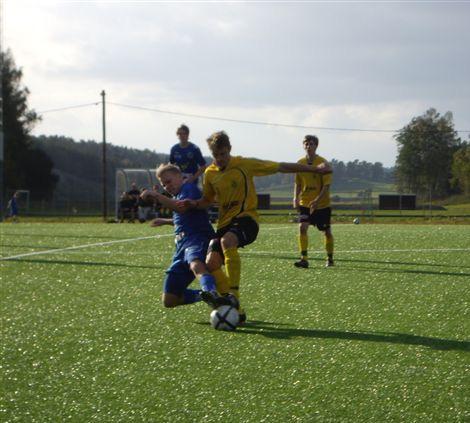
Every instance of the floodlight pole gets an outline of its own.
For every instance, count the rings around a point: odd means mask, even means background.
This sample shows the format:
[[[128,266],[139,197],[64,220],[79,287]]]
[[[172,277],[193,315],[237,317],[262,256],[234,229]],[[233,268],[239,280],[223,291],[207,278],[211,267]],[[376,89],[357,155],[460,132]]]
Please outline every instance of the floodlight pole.
[[[105,103],[105,97],[106,93],[103,89],[101,93],[102,99],[102,198],[102,204],[103,220],[106,221],[107,219],[107,189],[106,166],[106,126]]]

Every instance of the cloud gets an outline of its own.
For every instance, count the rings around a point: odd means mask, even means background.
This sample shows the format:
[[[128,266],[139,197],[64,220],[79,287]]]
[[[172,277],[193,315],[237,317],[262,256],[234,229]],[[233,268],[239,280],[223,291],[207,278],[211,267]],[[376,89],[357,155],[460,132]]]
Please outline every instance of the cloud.
[[[382,128],[399,128],[431,106],[442,112],[453,110],[457,127],[469,127],[468,112],[470,108],[470,58],[468,54],[470,5],[454,3],[294,3],[210,3],[36,2],[6,1],[5,6],[5,44],[12,48],[16,61],[24,70],[24,82],[31,90],[31,104],[38,110],[99,100],[99,92],[105,88],[111,101],[242,119],[253,119],[319,126]],[[188,119],[115,109],[109,121],[117,128],[113,136],[117,144],[136,143],[142,147],[153,147],[156,134],[168,134],[168,140],[155,147],[166,148],[173,142],[174,124]],[[267,151],[266,144],[260,141],[270,137],[278,145],[270,157],[296,157],[284,140],[300,137],[304,131],[246,126],[191,119],[191,123],[201,140],[213,129],[228,128],[242,141],[247,153],[260,156]],[[348,156],[393,163],[396,148],[390,136],[381,134],[325,133],[329,155],[344,159]],[[37,131],[55,132],[92,138],[94,124],[85,124],[95,113],[78,110],[61,118],[48,115]]]

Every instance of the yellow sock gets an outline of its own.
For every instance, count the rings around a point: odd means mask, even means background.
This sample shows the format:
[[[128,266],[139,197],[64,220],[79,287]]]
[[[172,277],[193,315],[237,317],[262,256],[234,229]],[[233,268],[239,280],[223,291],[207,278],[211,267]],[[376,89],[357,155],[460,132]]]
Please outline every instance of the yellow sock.
[[[329,236],[331,237],[325,237],[325,247],[327,254],[329,257],[333,255],[334,247],[334,241],[333,236]]]
[[[230,286],[228,278],[224,271],[220,268],[211,272],[211,273],[214,277],[216,279],[216,283],[217,291],[221,294],[225,294],[229,293],[230,289]]]
[[[300,233],[298,238],[299,248],[301,256],[302,259],[306,260],[308,255],[308,236],[309,235]]]
[[[224,250],[225,262],[225,267],[227,275],[229,280],[230,286],[230,292],[238,298],[239,294],[239,289],[241,270],[241,263],[240,258],[237,247],[232,247]]]

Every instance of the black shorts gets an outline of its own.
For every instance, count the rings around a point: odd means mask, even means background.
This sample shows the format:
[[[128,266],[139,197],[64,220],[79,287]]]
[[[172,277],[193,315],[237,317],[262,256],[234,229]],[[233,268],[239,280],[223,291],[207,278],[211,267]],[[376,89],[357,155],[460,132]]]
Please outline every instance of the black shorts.
[[[259,230],[258,223],[252,218],[248,216],[244,216],[242,217],[234,218],[229,224],[221,228],[216,231],[216,238],[210,243],[208,252],[218,252],[223,255],[222,248],[220,244],[220,240],[226,233],[231,232],[237,236],[238,240],[238,247],[241,248],[252,243],[256,240]]]
[[[331,227],[331,208],[329,207],[324,208],[320,209],[316,209],[312,214],[309,208],[300,206],[299,209],[299,221],[300,223],[304,222],[308,222],[319,230],[321,231],[325,231]]]

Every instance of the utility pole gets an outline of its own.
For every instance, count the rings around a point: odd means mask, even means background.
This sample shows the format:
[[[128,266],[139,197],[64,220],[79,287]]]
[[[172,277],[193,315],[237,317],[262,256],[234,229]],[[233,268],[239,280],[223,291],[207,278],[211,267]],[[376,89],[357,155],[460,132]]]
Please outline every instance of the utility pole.
[[[102,201],[102,205],[103,219],[106,223],[107,219],[107,184],[106,169],[107,165],[106,160],[106,125],[105,102],[105,96],[106,94],[104,90],[101,92],[102,100],[102,197],[103,195]]]

